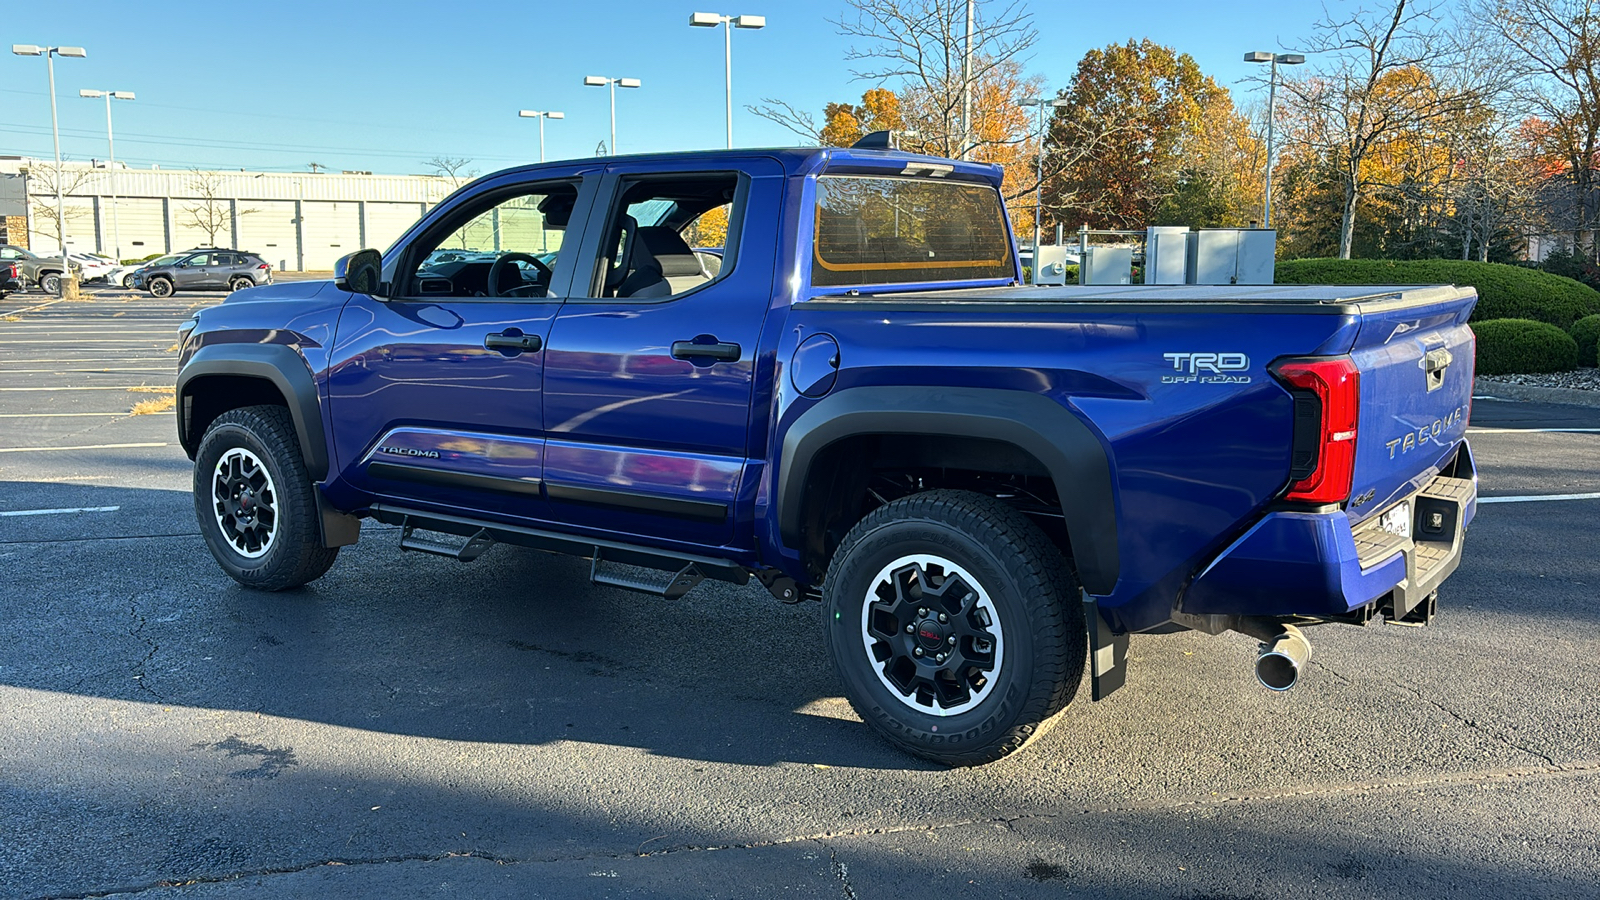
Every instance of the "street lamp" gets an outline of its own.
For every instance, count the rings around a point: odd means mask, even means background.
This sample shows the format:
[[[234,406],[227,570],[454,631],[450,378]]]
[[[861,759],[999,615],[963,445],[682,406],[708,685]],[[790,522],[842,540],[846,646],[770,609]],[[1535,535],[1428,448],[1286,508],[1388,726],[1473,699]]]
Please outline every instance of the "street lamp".
[[[57,198],[58,226],[58,239],[62,260],[63,274],[59,282],[63,297],[66,290],[66,281],[72,277],[70,260],[65,242],[64,202],[61,182],[63,177],[53,66],[54,56],[85,58],[87,53],[83,47],[54,47],[34,45],[14,44],[11,49],[14,54],[24,56],[46,56],[48,70],[55,157],[55,171],[54,178]]]
[[[564,112],[555,111],[520,110],[519,116],[525,118],[539,118],[540,140],[540,163],[545,162],[545,119],[564,119]]]
[[[610,86],[610,151],[612,155],[617,155],[615,115],[615,91],[618,86],[625,88],[638,88],[642,85],[640,79],[634,78],[612,78],[597,76],[587,76],[584,80],[585,86]]]
[[[1037,274],[1039,262],[1039,249],[1041,238],[1042,206],[1042,174],[1045,145],[1045,109],[1053,107],[1063,107],[1069,104],[1069,100],[1040,97],[1020,100],[1020,105],[1028,107],[1038,107],[1039,151],[1036,174],[1036,201],[1033,246],[1033,271]]]
[[[1298,65],[1306,62],[1303,54],[1278,54],[1262,51],[1256,51],[1245,54],[1244,61],[1252,63],[1270,63],[1269,80],[1269,103],[1267,119],[1267,152],[1264,195],[1263,228],[1271,228],[1270,208],[1275,149],[1274,142],[1276,70],[1278,65]]]
[[[130,101],[136,99],[135,92],[89,90],[85,89],[79,91],[80,97],[95,99],[105,97],[108,139],[108,170],[110,182],[114,248],[117,261],[121,263],[122,255],[117,206],[116,179],[111,103],[113,99]]]
[[[736,27],[743,29],[762,29],[765,25],[765,16],[727,16],[714,13],[695,12],[690,16],[689,24],[694,27],[710,27],[725,26],[725,59],[727,130],[727,149],[733,149],[731,57],[731,30]]]

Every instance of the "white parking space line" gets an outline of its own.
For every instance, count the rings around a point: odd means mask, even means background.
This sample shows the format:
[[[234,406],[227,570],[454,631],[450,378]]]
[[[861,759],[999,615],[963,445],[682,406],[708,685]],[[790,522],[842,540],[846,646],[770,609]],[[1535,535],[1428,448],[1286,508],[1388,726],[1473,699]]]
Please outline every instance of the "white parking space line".
[[[79,412],[77,413],[26,413],[0,414],[0,419],[26,418],[88,417],[117,417],[130,416],[129,412]]]
[[[1555,495],[1532,495],[1489,497],[1479,497],[1477,502],[1481,504],[1498,503],[1513,503],[1553,501],[1600,500],[1600,492],[1594,493],[1565,494]]]
[[[104,507],[64,508],[54,509],[43,509],[8,511],[0,511],[0,517],[12,517],[85,513],[100,513],[118,511],[121,506],[106,506]]]
[[[113,391],[132,392],[139,388],[159,388],[165,390],[175,390],[173,386],[153,385],[138,385],[134,386],[78,386],[56,387],[0,387],[0,391],[9,392],[44,392],[67,391]]]
[[[8,369],[0,368],[0,374],[118,374],[130,372],[161,373],[171,372],[174,367],[110,367],[103,369],[74,369],[64,368],[42,369]]]
[[[12,315],[41,309],[63,301],[60,298],[32,306],[16,309],[1,313],[0,316]]]
[[[0,448],[0,453],[41,452],[73,451],[109,449],[153,448],[169,447],[170,443],[160,442],[153,443],[120,443],[114,444],[34,447]]]
[[[1496,428],[1486,427],[1484,428],[1469,428],[1467,433],[1488,434],[1531,433],[1600,433],[1600,428],[1563,428],[1559,427],[1551,428]]]
[[[74,357],[74,359],[58,359],[58,357],[45,357],[45,359],[21,359],[11,360],[13,364],[36,365],[46,362],[99,362],[107,357],[97,356],[89,357]],[[172,356],[120,356],[116,358],[122,362],[165,362],[169,368],[177,368],[172,365],[179,358]],[[6,362],[0,361],[1,368]]]

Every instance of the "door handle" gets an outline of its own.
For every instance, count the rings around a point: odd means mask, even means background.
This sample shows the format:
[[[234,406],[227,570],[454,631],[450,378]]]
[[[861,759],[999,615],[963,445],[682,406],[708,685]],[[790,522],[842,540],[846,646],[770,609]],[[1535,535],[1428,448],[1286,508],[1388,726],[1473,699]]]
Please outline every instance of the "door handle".
[[[524,351],[539,351],[542,346],[542,339],[537,335],[504,332],[488,334],[483,341],[486,349]]]
[[[739,360],[742,352],[740,346],[736,343],[725,342],[709,343],[698,343],[691,341],[674,341],[671,346],[671,357],[681,360],[702,359],[732,362]]]

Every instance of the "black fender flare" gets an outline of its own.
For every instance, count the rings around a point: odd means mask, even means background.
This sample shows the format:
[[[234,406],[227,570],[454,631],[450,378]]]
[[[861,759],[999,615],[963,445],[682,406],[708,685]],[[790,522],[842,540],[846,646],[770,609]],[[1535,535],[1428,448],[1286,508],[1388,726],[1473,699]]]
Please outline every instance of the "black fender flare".
[[[319,393],[307,361],[292,347],[284,344],[220,343],[201,347],[182,367],[176,381],[179,440],[192,460],[196,452],[200,437],[191,426],[193,382],[211,376],[256,378],[271,383],[283,397],[294,425],[308,474],[315,483],[326,479],[329,466],[328,448],[321,414]]]
[[[1088,593],[1105,595],[1112,591],[1119,575],[1115,503],[1109,458],[1096,433],[1074,413],[1045,395],[1003,389],[891,386],[854,388],[828,396],[803,413],[783,435],[782,454],[775,489],[780,537],[788,547],[801,548],[804,487],[817,454],[833,443],[860,434],[919,434],[982,438],[1009,443],[1031,454],[1047,468],[1057,487],[1079,577]]]

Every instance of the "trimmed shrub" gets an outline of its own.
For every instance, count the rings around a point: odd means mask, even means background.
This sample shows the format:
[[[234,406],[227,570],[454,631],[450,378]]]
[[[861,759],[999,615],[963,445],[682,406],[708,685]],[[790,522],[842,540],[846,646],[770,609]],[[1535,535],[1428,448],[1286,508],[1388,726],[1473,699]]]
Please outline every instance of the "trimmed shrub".
[[[1472,327],[1476,337],[1476,373],[1482,375],[1527,374],[1566,371],[1577,367],[1578,347],[1572,336],[1551,324],[1521,319],[1499,319],[1474,323]]]
[[[1600,312],[1600,292],[1571,279],[1528,268],[1510,265],[1456,260],[1376,260],[1303,259],[1278,261],[1275,282],[1282,284],[1343,284],[1378,285],[1449,284],[1474,287],[1480,298],[1471,318],[1474,322],[1501,319],[1529,319],[1568,328],[1577,320]]]
[[[1570,331],[1578,346],[1578,365],[1594,367],[1600,364],[1600,315],[1589,315],[1574,323]]]

